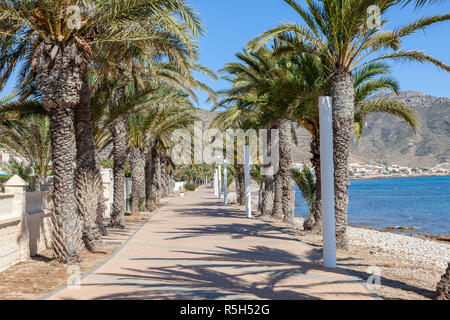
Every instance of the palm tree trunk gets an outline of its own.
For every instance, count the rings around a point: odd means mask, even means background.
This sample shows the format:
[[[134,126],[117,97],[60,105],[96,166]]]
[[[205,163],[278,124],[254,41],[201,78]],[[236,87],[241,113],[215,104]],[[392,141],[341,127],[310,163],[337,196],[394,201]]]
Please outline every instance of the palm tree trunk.
[[[258,212],[262,213],[262,205],[263,197],[262,197],[264,189],[264,180],[261,184],[260,182],[258,193]]]
[[[305,220],[303,226],[305,230],[310,230],[314,232],[321,233],[321,209],[322,205],[321,198],[321,178],[320,155],[320,137],[313,137],[310,146],[310,151],[312,155],[311,162],[314,169],[316,184],[316,188],[315,201],[313,204],[312,210],[309,217]]]
[[[270,215],[272,214],[274,198],[274,177],[271,175],[268,175],[264,176],[264,188],[262,194],[262,196],[261,211],[263,215]]]
[[[238,185],[236,192],[237,192],[237,201],[239,205],[245,205],[245,179],[244,169],[243,165],[238,165],[238,170],[236,182]]]
[[[105,207],[103,200],[103,195],[102,180],[96,156],[96,150],[94,142],[93,126],[91,116],[91,110],[90,105],[91,93],[88,80],[87,71],[82,74],[83,84],[80,93],[80,102],[75,106],[74,113],[75,136],[77,151],[76,155],[77,165],[77,169],[75,174],[76,182],[76,197],[78,212],[83,221],[83,241],[87,249],[94,250],[102,245],[102,241],[101,237],[104,230],[103,223],[103,214]]]
[[[445,272],[441,277],[440,281],[437,285],[436,291],[434,297],[435,300],[450,300],[450,261],[447,268]]]
[[[241,193],[240,188],[241,186],[239,180],[239,165],[237,165],[236,170],[237,168],[237,173],[235,179],[234,178],[236,193],[236,203],[239,204],[241,203]]]
[[[152,152],[148,152],[146,155],[145,160],[145,192],[146,206],[149,211],[153,210],[152,209],[152,195],[151,197],[152,191]]]
[[[344,249],[348,248],[348,242],[346,230],[347,226],[348,188],[348,161],[350,134],[352,129],[354,108],[354,98],[353,75],[347,72],[338,70],[331,76],[331,90],[333,102],[333,142],[334,164],[334,169],[335,207],[336,231],[336,244],[338,248]]]
[[[169,182],[166,170],[167,162],[167,158],[164,156],[162,156],[161,159],[161,195],[162,197],[166,197],[168,193],[168,186]]]
[[[159,204],[161,197],[161,162],[159,153],[157,151],[156,147],[152,147],[152,158],[151,181],[151,200],[155,206],[156,205]]]
[[[292,150],[292,141],[291,124],[288,120],[283,120],[280,124],[280,168],[279,168],[282,192],[282,202],[283,221],[292,224],[294,221],[294,202],[295,198],[294,189],[294,183],[291,170],[293,166],[292,161],[291,148]]]
[[[264,215],[272,215],[273,206],[274,200],[274,175],[263,175],[264,182],[263,183],[264,188],[262,192],[261,207],[261,213]],[[266,153],[268,158],[271,159],[272,154],[271,153],[272,144],[271,141],[271,130],[269,130],[267,137],[266,145],[263,146],[263,148],[266,148]],[[263,166],[268,166],[272,165],[272,160],[271,163]],[[271,129],[276,129],[276,126],[272,126]]]
[[[282,203],[283,193],[282,180],[283,182],[282,174],[279,169],[278,172],[274,175],[273,200],[272,213],[271,215],[275,218],[282,220],[283,218],[283,207]],[[281,156],[280,154],[280,160],[279,160],[281,163]]]
[[[114,164],[113,171],[114,187],[113,198],[113,209],[111,215],[111,220],[110,227],[115,228],[125,228],[125,218],[124,220],[125,212],[125,168],[127,143],[126,139],[127,135],[127,119],[126,115],[119,115],[111,125],[111,132],[113,140],[113,160]],[[123,86],[115,89],[111,97],[110,107],[113,111],[119,104],[125,95],[125,87]]]
[[[52,210],[53,234],[52,245],[56,259],[64,263],[72,263],[81,261],[80,253],[83,243],[81,239],[82,233],[82,223],[77,213],[76,207],[74,181],[74,173],[72,163],[74,151],[73,134],[73,108],[79,101],[82,82],[81,75],[85,67],[83,61],[81,53],[75,45],[63,47],[58,44],[47,42],[39,49],[43,52],[36,58],[39,62],[34,70],[36,74],[36,84],[42,95],[41,99],[44,107],[50,114],[50,133],[52,149],[52,165],[54,173],[53,194],[54,209]]]
[[[132,193],[133,197],[132,200],[132,215],[139,215],[139,205],[142,204],[145,199],[145,155],[142,151],[138,150],[132,150],[130,158],[131,169],[132,189]]]
[[[52,213],[52,219],[54,227],[53,234],[53,241],[52,245],[57,259],[64,263],[71,263],[81,261],[80,254],[82,243],[82,222],[77,213],[74,189],[74,176],[72,164],[73,144],[73,136],[72,107],[54,107],[50,111],[52,146],[52,165],[54,173],[53,187],[53,195],[54,209]]]

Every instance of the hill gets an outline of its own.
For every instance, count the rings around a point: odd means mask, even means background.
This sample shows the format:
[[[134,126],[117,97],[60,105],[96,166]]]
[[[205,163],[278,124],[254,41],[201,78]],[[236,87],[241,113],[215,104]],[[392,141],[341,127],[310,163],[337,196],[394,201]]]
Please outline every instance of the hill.
[[[411,167],[441,167],[450,168],[450,99],[430,96],[420,92],[406,91],[397,96],[392,94],[381,94],[376,97],[380,97],[398,100],[415,109],[419,117],[421,124],[417,135],[403,122],[387,115],[375,114],[368,117],[366,129],[360,143],[353,139],[350,151],[350,161],[359,163],[372,164],[393,164]],[[293,151],[294,162],[306,162],[310,159],[309,148],[310,136],[306,130],[300,127],[297,130],[298,144]],[[197,115],[208,125],[217,113],[198,108]]]

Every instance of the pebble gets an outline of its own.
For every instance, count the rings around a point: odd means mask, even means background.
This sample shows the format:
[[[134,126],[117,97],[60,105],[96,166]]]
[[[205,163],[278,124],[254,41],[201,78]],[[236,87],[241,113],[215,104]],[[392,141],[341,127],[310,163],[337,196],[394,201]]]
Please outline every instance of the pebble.
[[[419,265],[429,265],[444,269],[450,261],[450,244],[442,243],[413,237],[405,235],[382,232],[360,228],[348,227],[348,237],[350,245],[370,249],[370,251],[380,251],[391,254],[403,261],[409,261],[414,264]]]

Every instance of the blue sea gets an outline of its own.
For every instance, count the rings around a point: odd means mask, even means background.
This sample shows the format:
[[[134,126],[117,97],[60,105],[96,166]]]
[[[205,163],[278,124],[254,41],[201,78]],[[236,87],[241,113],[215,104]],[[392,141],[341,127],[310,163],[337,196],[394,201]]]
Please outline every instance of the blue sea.
[[[386,178],[366,180],[351,180],[349,190],[349,203],[348,214],[349,224],[368,227],[383,228],[390,226],[401,226],[418,228],[411,233],[450,234],[450,175],[440,177],[424,177]],[[301,216],[308,216],[308,209],[299,190],[296,188],[295,207],[295,214]]]

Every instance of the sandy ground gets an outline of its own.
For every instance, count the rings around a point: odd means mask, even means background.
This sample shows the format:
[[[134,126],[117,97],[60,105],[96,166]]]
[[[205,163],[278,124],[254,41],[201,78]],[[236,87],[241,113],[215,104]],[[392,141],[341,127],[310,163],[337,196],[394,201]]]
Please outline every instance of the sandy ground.
[[[420,266],[401,259],[393,253],[352,245],[347,252],[338,250],[337,255],[338,264],[352,270],[359,277],[366,280],[374,274],[379,272],[381,276],[379,286],[371,280],[371,287],[381,298],[386,299],[427,300],[431,299],[436,288],[437,283],[444,272],[445,268],[442,269],[432,264],[423,263]],[[258,217],[269,222],[283,231],[292,235],[303,241],[320,249],[322,245],[322,236],[303,231],[299,223],[294,226],[279,222],[267,217]]]
[[[72,275],[74,269],[67,269],[67,266],[58,262],[53,259],[53,250],[47,249],[26,261],[15,265],[0,273],[0,300],[27,300],[38,299],[46,294],[66,285],[68,280]],[[149,213],[138,216],[126,216],[126,223],[130,230],[109,230],[109,235],[105,238],[106,244],[96,252],[82,251],[81,256],[83,260],[78,266],[82,275],[89,271],[100,264],[112,254],[115,250],[119,248],[121,242],[125,241],[132,233],[148,219]]]
[[[0,299],[5,300],[24,300],[37,299],[46,294],[66,284],[73,271],[68,270],[66,265],[59,263],[52,259],[52,250],[47,249],[26,261],[15,265],[8,269],[0,273]],[[118,245],[104,245],[99,252],[94,253],[84,250],[81,254],[83,261],[78,265],[82,274],[83,274],[98,265],[114,252],[118,247]]]

